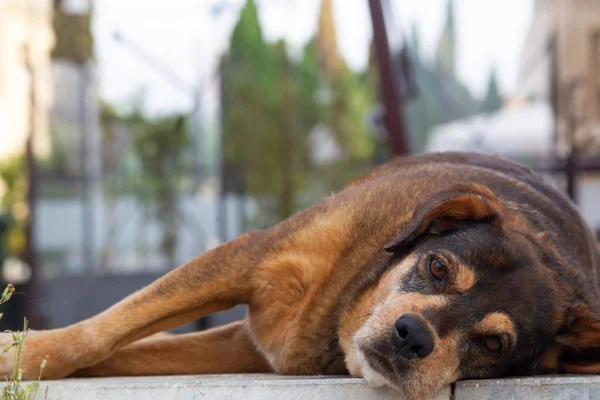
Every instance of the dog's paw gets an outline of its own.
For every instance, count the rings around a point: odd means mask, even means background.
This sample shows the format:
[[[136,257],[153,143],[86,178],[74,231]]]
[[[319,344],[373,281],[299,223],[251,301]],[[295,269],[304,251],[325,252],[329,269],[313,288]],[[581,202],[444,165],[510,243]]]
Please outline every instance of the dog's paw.
[[[43,379],[54,379],[64,377],[70,372],[62,351],[61,343],[58,339],[56,331],[29,331],[24,338],[22,332],[10,332],[0,333],[0,379],[8,379],[15,378],[20,373],[23,380],[37,380],[41,373]]]

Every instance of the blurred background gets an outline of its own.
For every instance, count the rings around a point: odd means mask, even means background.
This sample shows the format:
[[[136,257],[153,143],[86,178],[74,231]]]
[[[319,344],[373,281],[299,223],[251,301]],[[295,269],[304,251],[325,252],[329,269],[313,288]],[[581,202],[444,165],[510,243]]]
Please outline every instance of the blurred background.
[[[2,329],[19,329],[25,315],[34,329],[62,327],[99,312],[173,268],[247,230],[269,227],[337,190],[352,179],[397,155],[453,150],[468,150],[502,155],[540,171],[575,200],[593,229],[600,229],[600,1],[594,0],[257,0],[0,0],[0,281],[17,285],[17,293],[3,309]],[[243,306],[178,328],[180,332],[207,328],[243,317]]]

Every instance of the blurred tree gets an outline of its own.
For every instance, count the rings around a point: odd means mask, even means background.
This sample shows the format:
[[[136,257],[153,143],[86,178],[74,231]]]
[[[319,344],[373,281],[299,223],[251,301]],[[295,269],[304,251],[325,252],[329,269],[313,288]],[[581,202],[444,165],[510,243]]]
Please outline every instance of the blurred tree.
[[[2,269],[5,260],[8,255],[9,251],[9,239],[8,241],[10,226],[10,218],[9,214],[5,213],[0,213],[0,270]]]
[[[332,0],[322,0],[319,17],[318,24],[317,42],[319,54],[319,58],[322,70],[327,77],[332,77],[339,73],[342,67],[343,61],[339,53],[337,42],[337,33],[333,11]]]
[[[480,107],[480,111],[484,113],[491,113],[498,110],[502,107],[503,100],[500,94],[496,71],[492,70],[489,75],[488,80],[486,94]]]
[[[271,173],[275,174],[275,187],[279,203],[276,215],[278,220],[285,219],[297,211],[296,201],[298,194],[305,186],[306,181],[305,176],[308,150],[307,145],[307,137],[305,129],[311,113],[310,105],[302,101],[301,84],[302,80],[297,67],[289,59],[285,41],[279,41],[272,48],[275,70],[275,78],[277,82],[276,95],[276,100],[270,109],[272,114],[270,119],[276,126],[273,137],[277,143],[273,148],[277,151],[273,154],[278,162],[278,168],[274,168]],[[308,106],[309,110],[303,110],[298,105]]]
[[[26,243],[25,228],[28,216],[28,209],[26,200],[27,192],[26,167],[24,155],[16,155],[0,161],[0,179],[4,192],[0,200],[0,210],[4,210],[10,214],[12,222],[8,231],[6,239],[6,251],[14,256],[21,257],[25,254]]]
[[[245,5],[240,13],[240,17],[232,32],[228,57],[228,61],[234,69],[244,67],[257,83],[263,86],[263,90],[267,89],[271,89],[270,95],[274,93],[272,90],[274,84],[271,73],[274,69],[272,55],[268,46],[263,37],[258,15],[257,7],[254,0],[247,0]]]
[[[314,84],[308,63],[303,70],[292,64],[288,56],[285,42],[280,42],[270,46],[264,41],[254,0],[247,0],[232,34],[229,53],[223,58],[221,64],[224,172],[229,175],[236,174],[240,177],[224,176],[227,182],[243,180],[242,187],[228,187],[229,191],[242,195],[244,190],[256,199],[260,210],[259,219],[254,222],[260,226],[267,226],[296,212],[296,196],[303,183],[303,162],[306,155],[302,128],[308,119],[314,120],[314,109],[307,112],[306,118],[300,115],[298,104],[304,104],[307,110],[311,108],[308,91]],[[298,81],[305,81],[308,86],[301,88]]]
[[[366,169],[361,161],[370,161],[374,151],[374,139],[367,130],[366,112],[373,102],[371,81],[349,69],[339,54],[331,0],[324,0],[321,6],[317,34],[305,45],[300,62],[291,61],[284,41],[269,45],[263,39],[255,0],[247,0],[231,37],[230,49],[221,62],[223,148],[224,178],[228,191],[240,194],[244,190],[258,201],[260,216],[257,226],[267,226],[287,217],[306,205],[307,190],[311,192],[328,193]],[[339,155],[334,161],[315,165],[312,155],[315,149],[314,138],[317,128],[336,144]]]
[[[101,101],[100,117],[104,160],[104,185],[109,207],[113,208],[116,198],[126,195],[135,197],[142,207],[144,219],[158,224],[161,234],[160,251],[172,268],[177,264],[176,255],[180,222],[178,195],[186,185],[190,167],[183,155],[189,148],[189,137],[187,127],[187,116],[175,114],[152,118],[148,117],[142,112],[144,95],[143,91],[136,94],[132,102],[130,111],[122,112]],[[101,265],[107,266],[111,255],[113,238],[108,236],[105,246],[101,252]],[[110,226],[109,231],[115,228]]]
[[[10,242],[10,232],[13,224],[9,213],[0,213],[0,271],[3,270],[6,259],[11,255]],[[2,317],[0,320],[0,328],[4,330],[11,329],[18,325],[18,323],[22,321],[19,308],[19,304],[9,304],[5,303],[0,306],[0,312],[2,313]],[[13,282],[4,282],[4,273],[0,278],[0,283],[4,289],[8,283],[15,283]],[[7,317],[3,317],[5,313]]]
[[[177,265],[176,256],[179,229],[180,225],[178,199],[177,194],[188,169],[181,154],[188,148],[188,136],[184,116],[168,116],[151,120],[141,116],[141,112],[135,112],[130,118],[132,129],[131,133],[132,149],[140,169],[142,180],[137,177],[132,180],[133,192],[141,204],[145,205],[146,215],[159,223],[162,235],[161,244],[161,251],[172,268]]]
[[[453,76],[455,73],[455,56],[456,46],[454,14],[454,0],[448,0],[446,8],[446,19],[444,28],[438,41],[437,49],[435,55],[435,67],[438,69],[442,69],[447,73]]]
[[[374,102],[375,98],[374,81],[364,74],[358,74],[351,70],[340,55],[337,45],[337,33],[333,11],[332,0],[323,0],[321,4],[317,34],[315,38],[317,54],[320,67],[317,94],[320,101],[319,105],[322,109],[320,121],[324,123],[327,133],[333,138],[339,150],[340,156],[328,165],[316,166],[319,176],[326,181],[323,189],[327,192],[338,189],[353,177],[362,173],[367,169],[374,155],[375,145],[375,138],[369,130],[366,121],[367,112]]]
[[[410,147],[412,152],[421,152],[425,150],[432,128],[437,125],[460,119],[464,119],[476,114],[480,108],[479,103],[454,73],[455,51],[455,32],[453,12],[453,0],[448,1],[445,26],[439,40],[433,64],[427,62],[420,53],[419,46],[420,41],[418,31],[414,24],[411,29],[411,37],[408,42],[411,47],[409,53],[412,61],[414,76],[418,89],[418,96],[407,105],[405,110],[410,134]]]
[[[53,24],[56,42],[52,54],[53,58],[63,59],[74,62],[79,64],[83,64],[92,59],[94,55],[94,46],[93,37],[91,29],[92,13],[91,5],[88,12],[80,13],[70,13],[65,9],[63,0],[54,0]]]
[[[26,159],[22,153],[3,159],[0,163],[0,205],[0,272],[4,267],[4,262],[10,256],[24,261],[26,247],[26,226],[28,218],[28,209],[26,200],[27,192]],[[0,330],[16,329],[22,325],[22,310],[23,298],[0,305],[0,311],[6,315],[0,321]],[[4,288],[6,284],[16,282],[5,282],[3,273],[0,277],[0,283]]]
[[[311,38],[304,47],[298,73],[299,77],[298,94],[299,108],[302,127],[302,131],[306,134],[318,124],[323,118],[323,113],[317,98],[319,94],[320,86],[320,64],[319,55],[316,38]]]

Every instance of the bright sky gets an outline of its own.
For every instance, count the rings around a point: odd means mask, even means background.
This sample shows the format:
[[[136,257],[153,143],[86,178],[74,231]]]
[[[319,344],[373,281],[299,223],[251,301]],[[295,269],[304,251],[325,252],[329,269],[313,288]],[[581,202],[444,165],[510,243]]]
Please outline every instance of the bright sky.
[[[95,0],[96,17],[94,31],[98,50],[100,93],[107,100],[123,104],[137,90],[143,87],[147,90],[149,111],[160,113],[189,110],[191,106],[191,97],[170,83],[127,48],[111,39],[112,32],[118,29],[124,36],[146,50],[192,85],[202,77],[206,81],[214,67],[218,54],[225,48],[229,34],[244,0],[225,0],[229,6],[217,17],[210,17],[211,6],[223,0],[172,0],[165,2],[154,0]],[[475,96],[483,95],[490,68],[497,68],[501,87],[507,94],[514,93],[518,86],[517,72],[522,46],[527,33],[533,10],[532,0],[455,0],[457,33],[457,67],[459,75]],[[320,0],[257,0],[265,37],[270,41],[285,38],[289,43],[292,51],[297,51],[315,33]],[[366,65],[367,47],[371,37],[371,24],[367,0],[334,0],[335,17],[338,30],[338,43],[344,57],[353,68],[360,69]],[[396,18],[407,33],[415,23],[421,36],[421,48],[427,57],[431,57],[444,22],[447,0],[391,0]],[[214,107],[214,92],[207,90],[204,107]]]

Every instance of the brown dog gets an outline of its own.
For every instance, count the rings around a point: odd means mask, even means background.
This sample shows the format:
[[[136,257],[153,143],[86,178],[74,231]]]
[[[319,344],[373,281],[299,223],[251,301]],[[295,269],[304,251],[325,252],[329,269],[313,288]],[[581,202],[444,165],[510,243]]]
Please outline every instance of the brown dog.
[[[496,157],[464,153],[446,153],[403,158],[392,161],[334,195],[266,231],[250,232],[168,273],[159,280],[91,319],[57,330],[31,332],[25,342],[22,364],[25,378],[36,378],[41,360],[50,355],[43,377],[270,372],[282,374],[347,374],[365,377],[370,384],[391,386],[414,398],[424,398],[457,379],[557,372],[582,373],[600,372],[600,311],[598,292],[600,256],[597,242],[570,200],[528,169]],[[249,305],[248,319],[208,331],[179,335],[155,334],[239,304]],[[1,371],[9,376],[13,364],[10,357],[0,358]],[[0,345],[11,344],[8,334]]]

